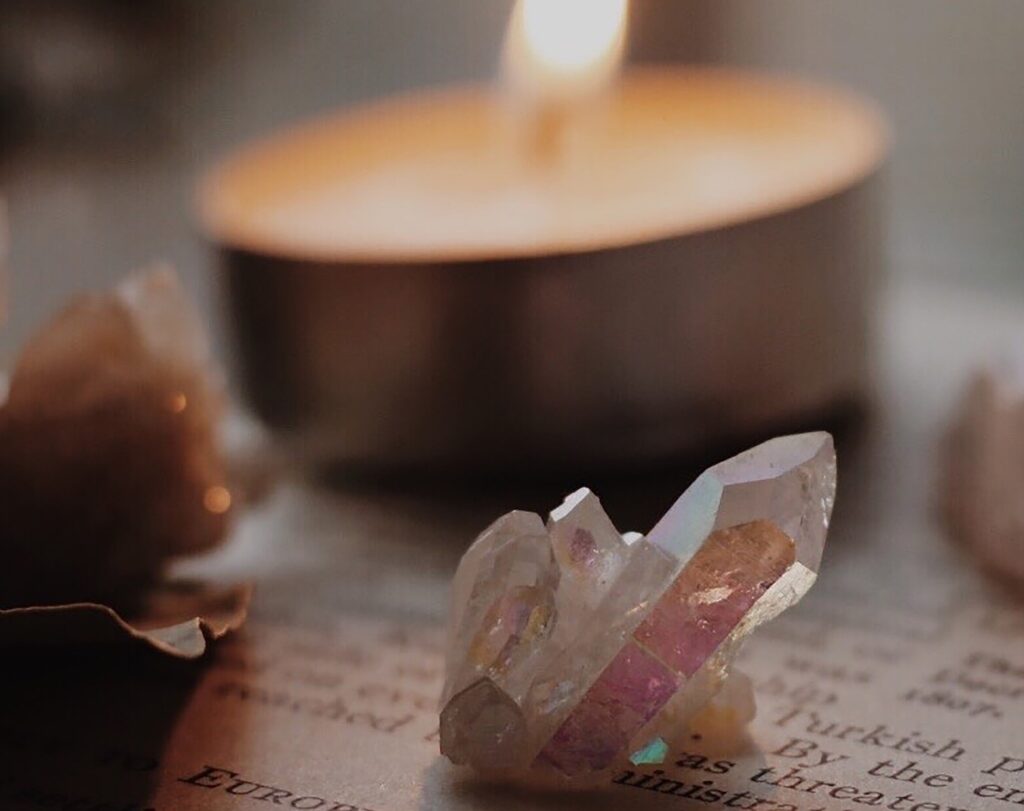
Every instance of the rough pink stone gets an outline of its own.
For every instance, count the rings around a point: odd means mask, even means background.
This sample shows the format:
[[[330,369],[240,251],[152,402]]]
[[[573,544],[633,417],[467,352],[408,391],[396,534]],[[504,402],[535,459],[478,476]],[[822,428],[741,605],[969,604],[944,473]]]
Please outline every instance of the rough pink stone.
[[[630,738],[661,709],[677,690],[681,681],[677,675],[636,643],[628,643],[605,670],[541,752],[538,758],[566,774],[605,768],[628,743]]]

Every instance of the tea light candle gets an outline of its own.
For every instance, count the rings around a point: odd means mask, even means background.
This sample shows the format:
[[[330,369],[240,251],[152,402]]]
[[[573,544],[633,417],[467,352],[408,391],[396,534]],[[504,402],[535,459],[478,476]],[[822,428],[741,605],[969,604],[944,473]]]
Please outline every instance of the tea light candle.
[[[663,455],[727,434],[794,417],[863,391],[866,347],[865,309],[877,253],[861,189],[884,158],[885,128],[872,106],[833,88],[728,70],[677,68],[619,70],[625,36],[625,0],[521,0],[509,27],[499,87],[459,87],[425,91],[343,112],[244,148],[208,175],[200,196],[204,224],[224,253],[246,375],[257,410],[319,454],[359,462],[477,461],[478,455],[511,456],[625,458]],[[521,347],[489,335],[476,310],[523,338]],[[452,336],[465,329],[477,359],[468,365],[452,354]],[[479,392],[504,390],[500,410]],[[597,324],[578,325],[581,299]],[[628,330],[617,346],[600,330]],[[742,330],[721,323],[742,312]],[[545,272],[562,279],[553,289]],[[616,438],[591,436],[612,429]]]
[[[444,261],[536,255],[640,243],[766,215],[830,195],[867,174],[880,160],[883,142],[877,117],[864,105],[836,91],[727,71],[703,70],[634,70],[617,82],[623,39],[624,0],[522,0],[509,28],[501,87],[439,90],[375,104],[316,123],[245,151],[226,166],[206,188],[205,214],[215,233],[235,244],[306,257]],[[574,48],[576,30],[567,24],[564,11],[579,5],[584,37]],[[545,21],[565,39],[542,37]]]

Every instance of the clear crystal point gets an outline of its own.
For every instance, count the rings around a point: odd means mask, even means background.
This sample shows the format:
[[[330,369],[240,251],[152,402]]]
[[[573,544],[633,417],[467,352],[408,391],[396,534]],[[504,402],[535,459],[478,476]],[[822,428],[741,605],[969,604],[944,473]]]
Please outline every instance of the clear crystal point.
[[[551,513],[547,527],[532,513],[510,513],[487,529],[465,554],[453,583],[453,607],[441,722],[441,750],[453,760],[484,771],[537,770],[568,778],[587,778],[639,756],[647,762],[677,739],[686,722],[706,708],[726,683],[732,658],[746,634],[800,599],[813,583],[820,563],[835,494],[835,456],[831,437],[824,432],[776,438],[706,470],[683,494],[647,536],[621,536],[592,492],[581,488]]]
[[[565,640],[579,632],[581,624],[589,620],[591,613],[616,581],[626,561],[629,551],[627,543],[608,517],[596,496],[587,488],[582,488],[566,498],[562,505],[551,512],[548,523],[548,531],[553,554],[559,568],[560,578],[557,600],[559,620],[555,629],[560,639]]]

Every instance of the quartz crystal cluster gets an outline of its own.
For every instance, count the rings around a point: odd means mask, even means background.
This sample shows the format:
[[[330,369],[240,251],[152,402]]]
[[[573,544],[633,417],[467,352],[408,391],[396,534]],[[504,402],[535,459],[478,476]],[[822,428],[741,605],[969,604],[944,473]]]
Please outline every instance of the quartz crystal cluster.
[[[551,513],[546,525],[537,514],[516,511],[503,516],[485,530],[464,555],[455,577],[440,725],[441,749],[452,761],[491,773],[546,773],[561,779],[589,779],[624,762],[662,762],[693,717],[723,692],[729,664],[744,636],[800,599],[816,578],[834,500],[836,467],[832,439],[826,432],[776,438],[709,469],[691,485],[647,536],[619,533],[592,492],[581,488]]]

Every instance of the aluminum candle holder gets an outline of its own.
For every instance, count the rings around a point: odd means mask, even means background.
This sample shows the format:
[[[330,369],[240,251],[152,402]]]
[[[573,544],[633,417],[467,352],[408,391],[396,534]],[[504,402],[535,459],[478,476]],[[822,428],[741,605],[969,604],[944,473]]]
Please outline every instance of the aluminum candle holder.
[[[255,410],[296,454],[311,461],[389,468],[433,465],[472,469],[542,464],[636,464],[699,449],[714,441],[819,419],[829,409],[862,398],[867,388],[871,295],[880,264],[874,181],[885,154],[885,128],[873,108],[834,90],[728,71],[630,70],[601,109],[601,127],[577,134],[564,170],[519,166],[506,148],[507,111],[488,89],[454,89],[391,101],[323,120],[244,149],[211,172],[202,188],[201,209],[207,233],[217,247],[244,388]]]

